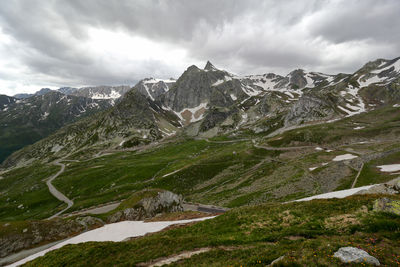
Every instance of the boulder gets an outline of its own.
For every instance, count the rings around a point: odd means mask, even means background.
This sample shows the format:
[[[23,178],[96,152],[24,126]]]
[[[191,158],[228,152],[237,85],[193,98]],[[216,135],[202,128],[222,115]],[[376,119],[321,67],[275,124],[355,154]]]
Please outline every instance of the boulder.
[[[117,212],[111,215],[107,219],[107,223],[114,223],[119,221],[130,220],[141,220],[153,217],[158,214],[166,212],[172,212],[183,211],[182,202],[182,198],[179,196],[169,191],[164,191],[159,193],[154,197],[150,197],[141,199],[134,207],[125,209]]]
[[[371,187],[371,188],[357,192],[356,194],[386,194],[393,195],[400,194],[400,178],[396,178],[388,182],[376,185]]]
[[[398,200],[394,200],[387,198],[381,198],[374,201],[373,210],[377,212],[384,212],[400,215],[400,201]]]
[[[339,258],[342,262],[347,263],[364,263],[371,264],[376,266],[380,266],[380,264],[379,260],[374,257],[370,255],[365,251],[354,247],[343,247],[338,250],[338,251],[334,253],[334,257]]]

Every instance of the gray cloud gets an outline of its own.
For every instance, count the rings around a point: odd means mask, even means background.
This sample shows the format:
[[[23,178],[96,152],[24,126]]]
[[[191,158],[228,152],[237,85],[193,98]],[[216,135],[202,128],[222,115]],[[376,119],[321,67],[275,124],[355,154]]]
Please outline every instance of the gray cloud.
[[[295,68],[302,68],[333,73],[340,72],[352,72],[365,62],[380,57],[393,58],[400,55],[400,32],[396,28],[400,23],[400,2],[396,0],[375,1],[371,0],[290,0],[286,1],[238,0],[208,0],[198,1],[176,0],[172,1],[152,0],[88,0],[50,1],[28,0],[0,1],[0,30],[11,39],[7,44],[0,42],[0,57],[6,57],[17,66],[12,70],[6,66],[0,66],[0,79],[6,80],[10,88],[18,75],[22,83],[77,86],[83,84],[112,84],[131,83],[148,76],[177,77],[184,69],[186,64],[203,63],[209,59],[218,66],[240,74],[271,72],[286,73]],[[91,28],[113,32],[122,32],[133,37],[138,37],[156,44],[186,51],[181,63],[164,58],[140,58],[129,63],[121,54],[113,62],[114,54],[108,50],[104,56],[95,44],[91,43]],[[132,51],[140,49],[132,44]]]

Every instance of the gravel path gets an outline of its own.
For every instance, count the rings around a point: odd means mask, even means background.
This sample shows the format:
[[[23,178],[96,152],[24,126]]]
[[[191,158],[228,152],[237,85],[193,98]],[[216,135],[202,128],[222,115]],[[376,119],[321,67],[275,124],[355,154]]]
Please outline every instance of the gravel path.
[[[55,160],[54,165],[60,166],[61,168],[56,174],[48,178],[48,180],[46,182],[47,185],[51,194],[55,197],[61,201],[66,203],[67,205],[67,207],[66,208],[51,216],[51,217],[48,218],[51,219],[58,216],[71,207],[72,207],[73,203],[73,201],[68,198],[54,187],[52,183],[52,181],[64,172],[65,168],[65,164],[62,163],[58,161],[56,161]]]

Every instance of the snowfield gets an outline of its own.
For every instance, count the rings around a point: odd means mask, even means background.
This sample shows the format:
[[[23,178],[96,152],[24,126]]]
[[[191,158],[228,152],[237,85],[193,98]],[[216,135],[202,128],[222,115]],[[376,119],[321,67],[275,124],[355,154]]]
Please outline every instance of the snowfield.
[[[301,199],[295,200],[296,202],[305,201],[309,201],[315,199],[321,199],[340,198],[345,198],[345,197],[353,195],[358,192],[362,190],[366,190],[376,185],[367,185],[369,186],[364,186],[356,188],[344,190],[337,191],[313,196]]]
[[[380,168],[380,171],[385,172],[391,172],[400,171],[400,164],[392,164],[388,165],[384,165],[378,166],[376,167]]]
[[[358,157],[358,156],[351,154],[342,154],[344,155],[339,155],[334,158],[333,161],[340,161],[353,159]]]
[[[135,237],[142,236],[149,233],[157,232],[171,225],[187,223],[197,221],[201,221],[213,218],[216,216],[207,217],[188,220],[172,221],[151,222],[135,221],[126,221],[110,224],[104,226],[81,234],[35,254],[34,254],[8,266],[18,266],[23,264],[36,258],[40,257],[44,255],[48,252],[62,247],[69,244],[75,244],[92,241],[100,242],[109,241],[118,242],[122,241],[127,238],[131,237]]]

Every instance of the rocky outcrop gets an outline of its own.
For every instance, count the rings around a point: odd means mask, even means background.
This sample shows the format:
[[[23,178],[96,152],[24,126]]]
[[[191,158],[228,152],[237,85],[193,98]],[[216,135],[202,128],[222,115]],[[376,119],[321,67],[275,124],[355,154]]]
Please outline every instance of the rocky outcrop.
[[[373,207],[373,210],[376,212],[382,212],[389,213],[397,215],[400,215],[400,201],[398,200],[394,200],[387,198],[383,198],[375,200]]]
[[[115,213],[107,218],[107,222],[110,223],[127,220],[141,220],[153,217],[158,214],[169,212],[183,211],[182,202],[183,201],[181,197],[171,192],[168,191],[158,192],[157,196],[153,197],[145,198],[141,200],[131,208],[127,208],[121,211]]]
[[[386,183],[376,185],[366,190],[363,190],[359,192],[356,193],[359,194],[384,194],[393,195],[400,194],[400,178],[396,178],[396,179],[390,181]]]
[[[334,253],[334,257],[339,258],[342,262],[347,263],[362,263],[369,264],[377,266],[381,266],[379,260],[374,257],[370,255],[365,251],[354,247],[343,247],[338,250],[338,251]]]
[[[318,97],[315,95],[304,95],[292,106],[290,110],[285,119],[285,126],[298,125],[307,122],[325,119],[329,119],[335,115],[335,111],[333,107],[335,102],[331,99],[327,97]]]
[[[105,223],[100,219],[89,216],[79,217],[73,219],[58,219],[28,222],[26,226],[21,229],[12,223],[2,225],[2,234],[0,237],[0,257],[4,257],[21,250],[31,248],[38,245],[47,243],[63,239],[75,234],[102,226]]]

